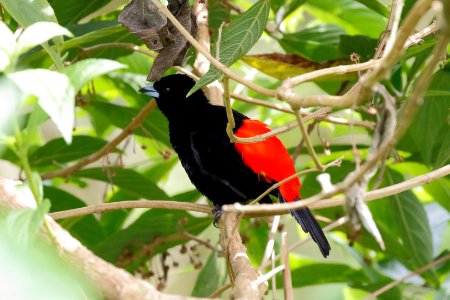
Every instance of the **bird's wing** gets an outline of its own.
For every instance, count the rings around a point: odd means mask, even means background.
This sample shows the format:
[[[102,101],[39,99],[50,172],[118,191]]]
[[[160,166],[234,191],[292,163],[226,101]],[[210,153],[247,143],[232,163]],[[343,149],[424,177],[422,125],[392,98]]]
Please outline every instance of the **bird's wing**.
[[[292,159],[284,146],[277,137],[273,136],[260,142],[254,143],[235,143],[235,148],[242,157],[245,164],[256,173],[262,175],[270,181],[278,182],[296,173]],[[239,128],[235,131],[235,135],[242,138],[252,137],[270,132],[270,128],[264,123],[257,120],[245,119]],[[300,186],[300,182],[297,177],[280,186],[280,190],[284,198],[290,202],[300,198],[299,190]]]
[[[227,136],[222,136],[218,133],[207,130],[200,131],[195,131],[190,135],[191,145],[191,150],[195,161],[199,168],[198,171],[231,189],[235,193],[240,197],[245,199],[249,197],[239,188],[240,184],[235,183],[239,176],[233,176],[232,170],[239,170],[242,166],[238,156],[235,154],[235,150],[232,145],[231,145]]]

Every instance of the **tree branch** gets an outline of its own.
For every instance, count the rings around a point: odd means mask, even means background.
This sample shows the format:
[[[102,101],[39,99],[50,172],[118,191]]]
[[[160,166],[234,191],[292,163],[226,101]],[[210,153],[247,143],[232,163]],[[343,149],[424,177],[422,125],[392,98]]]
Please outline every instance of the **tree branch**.
[[[118,268],[96,256],[73,237],[50,217],[46,217],[47,220],[57,243],[59,253],[65,258],[77,265],[99,290],[105,299],[139,300],[144,299],[179,300],[198,300],[203,298],[186,297],[161,293],[154,287],[146,281],[136,278],[129,273],[122,269]],[[0,207],[6,211],[13,211],[25,208],[35,208],[36,204],[30,194],[22,192],[16,188],[17,182],[9,179],[0,179]],[[41,237],[48,241],[50,240],[49,233],[45,230],[41,230],[39,233]]]
[[[260,299],[264,293],[264,285],[254,283],[257,282],[257,273],[251,264],[247,254],[247,249],[243,244],[238,230],[233,229],[239,226],[238,224],[240,219],[236,213],[224,213],[219,220],[220,238],[220,242],[225,253],[226,258],[230,265],[233,277],[232,280],[234,283],[233,293],[234,299]]]
[[[291,210],[296,210],[306,206],[312,210],[337,206],[341,206],[345,203],[344,198],[335,198],[317,201],[320,195],[330,195],[327,193],[321,193],[321,194],[299,201],[291,203],[263,204],[257,206],[245,205],[238,203],[223,206],[224,211],[237,212],[244,213],[246,217],[252,217],[271,216],[279,214],[287,213]],[[370,201],[383,198],[392,195],[400,193],[422,185],[450,174],[450,165],[447,165],[431,172],[388,187],[365,193],[364,198],[365,201]]]
[[[111,211],[127,208],[159,208],[185,210],[200,212],[211,214],[211,206],[193,203],[172,201],[150,200],[137,200],[135,201],[126,201],[107,203],[102,203],[80,208],[58,212],[51,213],[48,215],[55,219],[61,219]],[[317,201],[312,197],[292,203],[268,204],[262,204],[257,206],[243,205],[238,203],[231,205],[227,205],[223,207],[225,211],[238,212],[244,212],[246,217],[259,217],[270,216],[288,213],[290,210],[297,209],[307,206],[312,210],[345,205],[344,197],[327,199],[321,201]],[[426,184],[450,174],[450,164],[428,173],[424,174],[394,185],[368,192],[364,194],[364,201],[372,201],[400,193],[418,186]]]

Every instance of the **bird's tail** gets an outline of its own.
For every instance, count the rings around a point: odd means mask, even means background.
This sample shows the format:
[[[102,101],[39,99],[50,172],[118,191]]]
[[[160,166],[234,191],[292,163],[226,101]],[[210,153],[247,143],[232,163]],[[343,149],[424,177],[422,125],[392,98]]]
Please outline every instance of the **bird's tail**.
[[[318,246],[323,256],[326,257],[328,256],[331,249],[329,243],[316,219],[308,208],[304,207],[297,210],[291,210],[291,214],[300,225],[305,232],[310,234],[312,239]],[[280,192],[278,197],[280,202],[286,202]]]

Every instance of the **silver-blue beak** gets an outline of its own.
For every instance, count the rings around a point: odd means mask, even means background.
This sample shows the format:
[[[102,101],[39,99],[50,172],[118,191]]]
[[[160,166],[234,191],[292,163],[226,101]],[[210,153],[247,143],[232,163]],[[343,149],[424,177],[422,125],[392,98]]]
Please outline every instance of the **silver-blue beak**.
[[[140,92],[147,95],[153,96],[155,98],[159,98],[160,95],[159,95],[158,91],[154,88],[152,84],[150,85],[148,85],[143,87],[138,91]]]

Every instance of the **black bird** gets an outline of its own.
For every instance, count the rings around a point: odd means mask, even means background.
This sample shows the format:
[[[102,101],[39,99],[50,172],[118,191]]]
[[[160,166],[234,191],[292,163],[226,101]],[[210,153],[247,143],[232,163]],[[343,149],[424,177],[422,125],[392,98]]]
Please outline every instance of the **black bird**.
[[[222,106],[211,105],[203,92],[199,90],[188,97],[185,97],[195,83],[192,79],[184,75],[177,74],[165,77],[151,85],[143,87],[140,91],[155,98],[159,108],[169,121],[169,129],[170,141],[190,179],[199,191],[215,204],[216,220],[220,217],[222,205],[238,202],[244,203],[256,198],[274,184],[296,173],[294,164],[286,149],[278,138],[274,136],[258,143],[231,143],[226,131],[227,122],[226,109]],[[305,207],[291,212],[304,231],[309,232],[324,257],[329,256],[330,246],[322,230],[309,209]],[[250,137],[269,132],[269,128],[265,123],[251,119],[237,111],[233,111],[235,122],[234,134],[239,137]],[[299,191],[301,184],[297,177],[283,184],[270,194],[278,198],[280,202],[293,202],[301,199]],[[270,197],[266,196],[260,202],[271,203]]]

